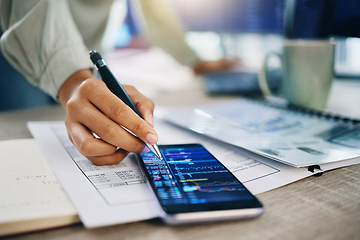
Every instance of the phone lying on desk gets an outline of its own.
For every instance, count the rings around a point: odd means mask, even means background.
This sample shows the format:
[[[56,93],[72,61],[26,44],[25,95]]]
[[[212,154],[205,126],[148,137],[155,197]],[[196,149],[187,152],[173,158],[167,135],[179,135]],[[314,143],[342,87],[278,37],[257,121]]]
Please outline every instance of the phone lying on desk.
[[[261,215],[264,210],[262,204],[245,187],[234,175],[200,144],[183,144],[179,145],[160,145],[159,148],[163,158],[162,160],[156,157],[153,153],[149,152],[138,154],[139,162],[159,202],[163,212],[160,217],[167,223],[172,224],[181,224],[224,220],[253,218]]]

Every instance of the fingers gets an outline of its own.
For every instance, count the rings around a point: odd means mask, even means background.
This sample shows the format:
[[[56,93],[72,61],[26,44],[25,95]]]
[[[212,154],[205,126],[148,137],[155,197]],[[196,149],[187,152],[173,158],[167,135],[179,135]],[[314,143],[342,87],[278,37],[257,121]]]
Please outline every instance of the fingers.
[[[201,74],[207,72],[223,70],[226,70],[236,65],[239,65],[240,63],[241,62],[237,59],[228,59],[222,58],[224,59],[221,59],[213,61],[199,61],[197,62],[193,65],[193,69],[196,74]]]
[[[115,153],[118,148],[113,145],[109,144],[104,141],[93,136],[93,134],[81,124],[77,123],[73,123],[69,124],[66,123],[68,131],[70,132],[69,136],[72,142],[81,154],[87,157],[109,155]]]
[[[82,125],[78,124],[79,125],[72,126],[73,133],[76,133],[72,138],[73,143],[80,153],[88,158],[95,165],[99,166],[103,165],[118,164],[127,156],[128,152],[124,150],[108,144],[100,139],[96,138],[86,129]]]
[[[104,83],[99,81],[96,81],[84,86],[83,91],[87,92],[96,87],[97,91],[93,91],[93,94],[89,95],[89,101],[115,123],[120,125],[131,131],[133,133],[144,142],[151,144],[156,144],[158,137],[152,126],[148,122],[141,118],[129,107],[116,96],[109,91]],[[131,97],[135,99],[135,105],[139,106],[139,111],[147,118],[149,122],[152,122],[153,103],[134,89],[129,88]],[[105,135],[111,135],[110,131],[113,131],[115,127],[108,124],[101,127],[106,131]],[[105,123],[104,119],[100,120]]]
[[[144,149],[144,145],[138,138],[152,145],[157,142],[157,133],[152,129],[153,121],[153,114],[154,106],[153,102],[141,94],[134,88],[130,86],[126,86],[126,90],[141,114],[145,119],[141,119],[134,111],[108,90],[105,84],[99,79],[91,78],[86,80],[79,86],[71,97],[66,103],[66,117],[65,122],[70,139],[79,151],[96,165],[115,164],[120,162],[130,152],[140,152]],[[137,136],[137,138],[123,128],[124,127],[129,130]],[[95,138],[93,133],[94,133],[101,138]]]
[[[102,165],[116,164],[119,163],[127,156],[128,152],[122,149],[116,147],[110,144],[109,144],[102,140],[94,137],[90,131],[80,124],[73,123],[69,124],[68,121],[65,121],[68,131],[70,139],[79,152],[86,157],[95,165],[101,166]]]
[[[119,163],[127,156],[128,152],[124,150],[120,149],[117,150],[112,154],[104,156],[92,157],[88,157],[89,160],[92,161],[93,164],[98,166],[105,165],[117,164]]]
[[[70,102],[67,107],[70,112],[76,112],[77,116],[77,121],[82,125],[89,129],[102,139],[105,142],[114,146],[118,146],[127,151],[134,152],[141,152],[145,146],[141,143],[138,139],[123,128],[117,123],[113,121],[106,116],[90,103],[80,105],[75,102]],[[78,139],[78,141],[82,143],[86,141],[91,141],[88,139],[95,139],[90,132],[85,137],[85,132],[83,131],[72,132],[77,135],[81,134],[82,137],[76,136],[72,140]],[[76,130],[80,129],[78,127]],[[80,145],[76,147],[81,147]]]
[[[154,124],[153,121],[153,116],[154,106],[155,108],[153,101],[152,101],[137,91],[135,87],[128,85],[123,85],[124,88],[135,105],[143,117],[145,121],[149,123],[152,128]]]

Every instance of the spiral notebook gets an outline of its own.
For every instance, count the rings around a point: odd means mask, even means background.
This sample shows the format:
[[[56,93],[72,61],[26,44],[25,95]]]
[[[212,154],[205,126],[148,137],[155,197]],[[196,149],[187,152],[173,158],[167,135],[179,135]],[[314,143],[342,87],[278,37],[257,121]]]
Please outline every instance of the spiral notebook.
[[[193,108],[166,108],[162,115],[169,122],[222,141],[295,167],[306,167],[353,159],[360,157],[360,120],[323,112],[319,112],[287,106],[285,103],[254,100],[243,98],[216,104],[204,105]]]

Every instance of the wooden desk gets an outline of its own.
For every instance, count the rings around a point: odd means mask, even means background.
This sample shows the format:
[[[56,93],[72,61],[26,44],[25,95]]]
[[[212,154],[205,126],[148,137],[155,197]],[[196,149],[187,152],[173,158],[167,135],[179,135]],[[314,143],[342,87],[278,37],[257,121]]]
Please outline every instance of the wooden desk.
[[[183,240],[218,239],[347,239],[360,239],[360,165],[348,167],[326,172],[320,177],[310,177],[277,189],[258,195],[265,207],[265,214],[260,218],[244,221],[236,221],[175,227],[167,226],[157,220],[151,220],[89,230],[85,228],[80,224],[67,227],[25,234],[11,237],[11,239],[127,239],[135,240],[140,239],[179,239]],[[0,140],[16,138],[32,137],[26,127],[26,121],[53,120],[63,120],[64,112],[59,105],[42,108],[12,112],[0,113]],[[330,96],[329,109],[354,116],[360,117],[360,82],[340,81],[335,83]],[[209,98],[200,90],[202,82],[198,81],[195,88],[184,89],[181,93],[168,94],[154,99],[157,104],[170,105],[189,105],[214,101],[220,101],[231,97]]]

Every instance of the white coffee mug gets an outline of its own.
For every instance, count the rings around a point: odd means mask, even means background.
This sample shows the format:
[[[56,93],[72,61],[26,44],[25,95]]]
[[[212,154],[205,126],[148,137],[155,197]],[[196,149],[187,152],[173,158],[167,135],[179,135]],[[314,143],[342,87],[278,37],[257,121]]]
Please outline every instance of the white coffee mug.
[[[326,105],[334,75],[334,57],[335,41],[331,39],[332,40],[288,40],[284,41],[282,54],[274,53],[270,53],[266,55],[258,76],[260,88],[265,96],[271,96],[275,95],[271,92],[267,82],[266,71],[270,57],[275,56],[279,57],[281,60],[283,73],[283,77],[281,86],[282,90],[282,95],[288,102],[288,103],[296,106],[318,110],[322,110]]]

